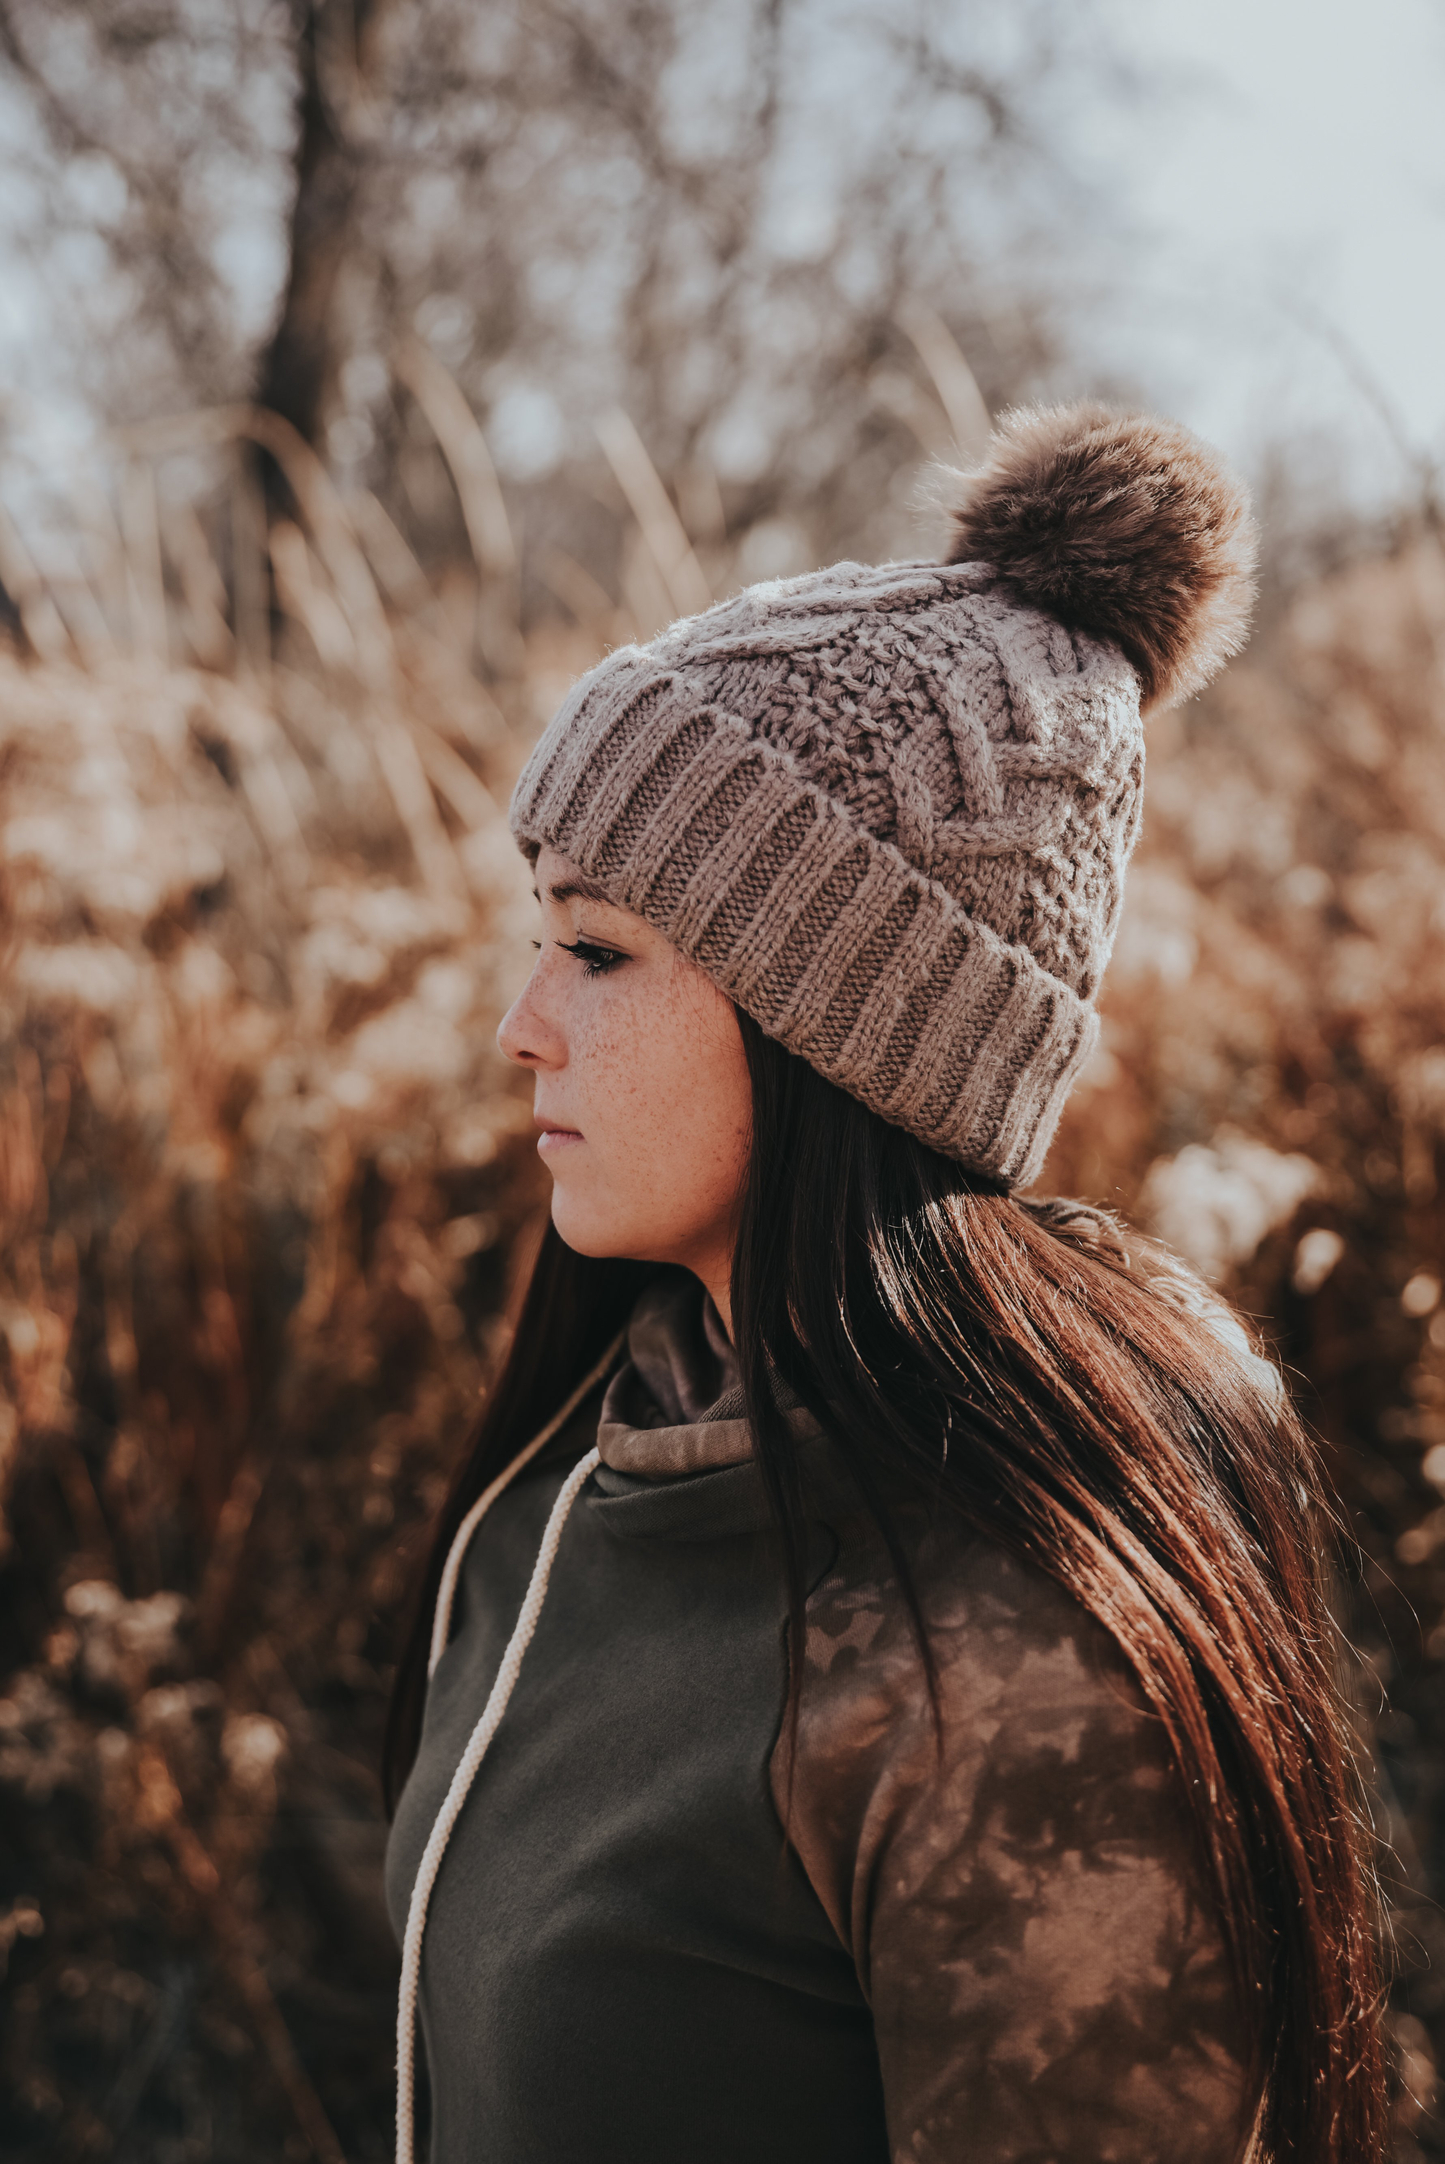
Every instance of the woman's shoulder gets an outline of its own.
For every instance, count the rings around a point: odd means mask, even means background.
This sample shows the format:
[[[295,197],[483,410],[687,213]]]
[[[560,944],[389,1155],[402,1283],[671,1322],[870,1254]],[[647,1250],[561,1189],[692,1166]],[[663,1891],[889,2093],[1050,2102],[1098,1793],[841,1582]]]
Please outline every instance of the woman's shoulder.
[[[848,1538],[810,1601],[796,1730],[785,1722],[773,1763],[773,1794],[796,1854],[853,1961],[874,2013],[896,2152],[930,2160],[970,2153],[1052,2155],[1211,2164],[1235,2154],[1244,2094],[1239,2019],[1221,1925],[1189,1804],[1162,1720],[1152,1713],[1109,1631],[1046,1573],[957,1522],[935,1520],[911,1549],[933,1662],[933,1690],[883,1541]]]
[[[809,1598],[795,1729],[785,1723],[772,1768],[775,1795],[822,1875],[831,1874],[835,1905],[888,1855],[900,1880],[924,1876],[948,1854],[945,1876],[962,1884],[1008,1860],[1011,1883],[1038,1885],[1069,1864],[1100,1890],[1123,1868],[1170,1913],[1169,1931],[1187,1934],[1186,1917],[1208,1902],[1197,1834],[1169,1736],[1109,1629],[1049,1573],[941,1507],[910,1527],[906,1512],[897,1525],[918,1602],[914,1616],[881,1531],[857,1523],[842,1530],[835,1559]],[[927,1666],[915,1624],[926,1626]]]
[[[940,1728],[976,1738],[988,1735],[995,1758],[1009,1741],[1066,1758],[1080,1756],[1088,1739],[1106,1750],[1126,1740],[1135,1754],[1157,1761],[1163,1740],[1127,1662],[1106,1627],[1050,1575],[941,1506],[923,1524],[906,1512],[897,1527],[918,1605],[913,1611],[882,1533],[859,1521],[842,1532],[835,1560],[809,1598],[801,1683],[803,1724],[816,1734],[841,1727],[856,1739],[874,1738],[896,1752],[909,1739],[935,1750]],[[918,1621],[926,1626],[933,1690],[919,1644]]]

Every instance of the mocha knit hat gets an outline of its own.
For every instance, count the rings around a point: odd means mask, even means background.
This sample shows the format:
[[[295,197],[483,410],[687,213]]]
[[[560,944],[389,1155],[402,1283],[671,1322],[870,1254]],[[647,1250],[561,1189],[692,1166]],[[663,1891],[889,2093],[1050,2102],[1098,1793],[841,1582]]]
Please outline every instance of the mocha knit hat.
[[[575,686],[524,767],[510,807],[513,832],[529,855],[550,844],[694,960],[768,1033],[876,1112],[943,1153],[1016,1186],[1036,1177],[1069,1089],[1098,1036],[1093,1000],[1112,946],[1141,808],[1144,709],[1197,690],[1242,642],[1252,597],[1253,529],[1243,491],[1197,438],[1161,422],[1081,406],[1008,416],[979,471],[965,480],[950,563],[849,564],[761,586],[603,661]]]

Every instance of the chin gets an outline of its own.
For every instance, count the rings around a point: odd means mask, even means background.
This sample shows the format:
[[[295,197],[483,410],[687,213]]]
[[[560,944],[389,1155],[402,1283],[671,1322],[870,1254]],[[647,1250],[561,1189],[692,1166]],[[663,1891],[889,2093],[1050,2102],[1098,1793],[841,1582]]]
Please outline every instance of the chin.
[[[637,1256],[637,1248],[628,1240],[627,1230],[605,1212],[590,1208],[567,1196],[559,1188],[554,1188],[551,1214],[554,1227],[566,1245],[579,1254],[596,1259]]]

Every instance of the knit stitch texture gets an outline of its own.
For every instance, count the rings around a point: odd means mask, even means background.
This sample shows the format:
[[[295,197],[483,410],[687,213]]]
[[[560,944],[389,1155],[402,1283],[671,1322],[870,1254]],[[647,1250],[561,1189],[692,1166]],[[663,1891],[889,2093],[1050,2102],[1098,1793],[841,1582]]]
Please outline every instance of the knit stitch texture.
[[[512,804],[513,831],[529,854],[552,845],[691,957],[772,1036],[874,1110],[940,1151],[1015,1185],[1036,1176],[1070,1086],[1098,1036],[1091,1003],[1112,945],[1140,811],[1144,759],[1138,678],[1120,651],[1022,604],[986,565],[848,565],[757,587],[639,647],[616,651],[575,686],[524,768]]]

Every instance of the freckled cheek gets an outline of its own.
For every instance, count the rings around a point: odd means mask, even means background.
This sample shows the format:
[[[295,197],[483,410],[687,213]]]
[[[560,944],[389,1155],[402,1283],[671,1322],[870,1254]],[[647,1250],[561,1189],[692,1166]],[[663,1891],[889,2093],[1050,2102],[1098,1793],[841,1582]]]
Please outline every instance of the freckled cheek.
[[[648,1120],[669,1109],[668,1059],[654,1055],[658,1035],[656,1018],[640,1008],[640,1003],[614,997],[603,1006],[594,1006],[580,1015],[568,1037],[573,1086],[571,1109],[583,1131],[606,1155],[628,1155],[645,1147]]]

